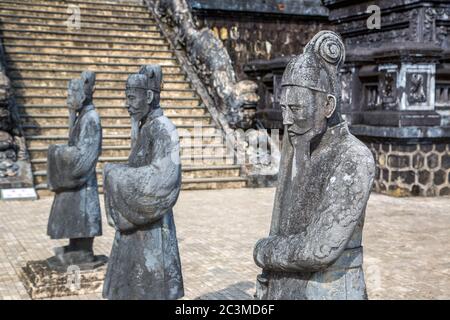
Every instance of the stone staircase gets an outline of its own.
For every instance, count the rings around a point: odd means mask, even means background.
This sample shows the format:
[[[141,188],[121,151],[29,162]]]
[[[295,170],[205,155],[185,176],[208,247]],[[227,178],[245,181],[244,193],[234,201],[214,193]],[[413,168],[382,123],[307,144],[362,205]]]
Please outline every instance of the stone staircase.
[[[126,78],[130,74],[138,71],[142,64],[157,63],[163,66],[164,78],[164,87],[161,98],[161,104],[165,113],[177,126],[181,140],[181,152],[183,168],[183,189],[237,188],[246,186],[246,179],[240,177],[240,166],[234,164],[233,159],[225,159],[226,150],[221,130],[214,122],[196,93],[191,87],[189,79],[180,66],[173,51],[147,8],[140,1],[62,0],[0,0],[0,32],[5,49],[8,75],[12,81],[24,128],[31,159],[35,185],[40,195],[50,194],[46,186],[46,161],[48,144],[67,143],[68,125],[68,113],[66,105],[67,84],[70,79],[78,77],[83,69],[96,71],[97,78],[94,102],[101,117],[103,129],[103,150],[97,169],[101,186],[101,169],[106,162],[126,162],[130,149],[130,121],[125,106],[124,91]],[[69,15],[67,11],[69,5],[77,5],[81,12],[81,29],[69,29],[66,25]]]

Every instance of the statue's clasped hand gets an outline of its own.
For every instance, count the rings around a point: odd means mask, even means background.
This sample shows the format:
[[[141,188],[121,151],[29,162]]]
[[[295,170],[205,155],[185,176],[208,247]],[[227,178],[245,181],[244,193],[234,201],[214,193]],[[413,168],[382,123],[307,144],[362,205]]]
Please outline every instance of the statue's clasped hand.
[[[270,238],[265,238],[258,240],[258,241],[255,246],[254,251],[254,260],[257,265],[262,268],[266,267],[265,266],[265,261],[266,261],[265,257],[267,253],[266,250],[269,239]]]

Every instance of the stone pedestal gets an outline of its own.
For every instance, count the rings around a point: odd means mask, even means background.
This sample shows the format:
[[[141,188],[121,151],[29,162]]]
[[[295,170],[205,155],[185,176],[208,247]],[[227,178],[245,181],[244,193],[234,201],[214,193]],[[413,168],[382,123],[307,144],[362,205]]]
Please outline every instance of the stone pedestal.
[[[31,299],[44,299],[58,297],[78,295],[84,295],[102,292],[103,283],[106,270],[106,264],[107,258],[104,256],[100,256],[102,263],[98,263],[95,269],[90,269],[84,270],[82,266],[71,265],[65,270],[60,269],[56,270],[52,269],[46,261],[33,261],[27,262],[26,266],[21,269],[20,277]]]

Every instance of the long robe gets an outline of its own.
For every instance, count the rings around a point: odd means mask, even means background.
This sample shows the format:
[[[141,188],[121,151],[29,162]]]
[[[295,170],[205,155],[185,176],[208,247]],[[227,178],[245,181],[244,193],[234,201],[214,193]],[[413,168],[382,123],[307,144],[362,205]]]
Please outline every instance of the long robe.
[[[263,274],[258,277],[257,288],[257,298],[262,299],[367,299],[362,265],[363,253],[361,244],[365,210],[373,182],[375,167],[373,157],[369,149],[361,142],[348,132],[348,125],[344,122],[327,130],[317,148],[312,152],[309,163],[301,168],[296,168],[294,156],[295,152],[286,133],[283,145],[283,152],[280,166],[279,181],[276,193],[270,237],[258,241],[254,253],[255,262],[263,269]]]
[[[101,153],[102,137],[102,131],[100,119],[92,104],[84,107],[78,116],[73,128],[69,134],[69,145],[50,145],[48,152],[48,165],[47,170],[49,187],[55,194],[48,223],[47,234],[53,239],[78,238],[93,237],[102,235],[101,215],[96,174],[95,170],[98,159]]]
[[[103,290],[103,297],[110,299],[178,299],[184,295],[181,267],[172,208],[176,203],[181,187],[181,172],[179,140],[176,128],[164,114],[159,107],[149,114],[140,129],[136,142],[133,142],[128,164],[108,164],[104,169],[105,208],[109,223],[117,228],[110,257]]]

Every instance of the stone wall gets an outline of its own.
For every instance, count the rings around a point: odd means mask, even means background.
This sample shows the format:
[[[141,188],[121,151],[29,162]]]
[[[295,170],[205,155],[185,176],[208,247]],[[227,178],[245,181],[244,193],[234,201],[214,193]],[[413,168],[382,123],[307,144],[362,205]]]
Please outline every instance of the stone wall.
[[[366,142],[373,154],[377,165],[375,184],[375,191],[395,196],[441,196],[450,195],[450,143],[446,142],[434,142],[426,144],[420,143],[403,144],[382,142]]]
[[[244,79],[248,78],[243,71],[244,65],[251,60],[260,59],[267,60],[283,56],[296,55],[302,52],[304,46],[318,31],[332,28],[324,11],[307,11],[307,8],[297,8],[297,13],[275,12],[265,7],[266,12],[262,9],[258,11],[260,1],[254,1],[254,5],[236,8],[234,12],[217,10],[211,8],[203,9],[199,6],[193,7],[192,12],[200,27],[206,27],[214,32],[223,42],[232,60],[238,79]]]

